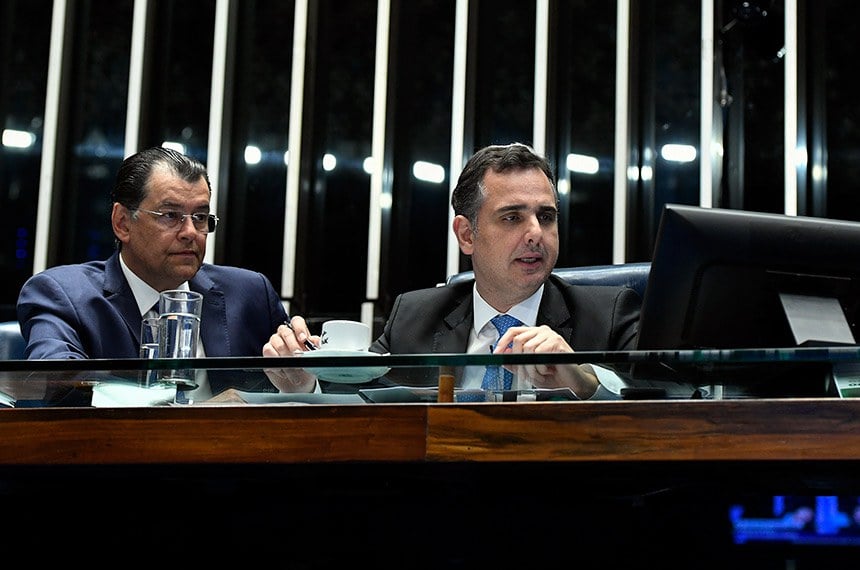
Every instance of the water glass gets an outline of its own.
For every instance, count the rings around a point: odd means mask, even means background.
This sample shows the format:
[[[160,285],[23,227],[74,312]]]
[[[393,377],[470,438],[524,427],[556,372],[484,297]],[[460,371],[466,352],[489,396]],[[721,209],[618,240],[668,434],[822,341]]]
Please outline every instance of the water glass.
[[[159,358],[175,359],[196,358],[199,339],[203,297],[200,293],[183,290],[169,290],[161,293],[159,301],[158,348]],[[162,372],[162,380],[177,383],[190,388],[196,387],[195,371],[191,369],[169,369]]]
[[[158,358],[158,337],[159,317],[145,317],[142,319],[140,339],[140,358],[145,359]]]
[[[140,349],[139,356],[143,359],[153,359],[158,357],[158,333],[159,321],[158,317],[144,317],[142,320],[140,338]],[[158,370],[146,369],[141,376],[141,385],[148,386],[158,383]]]

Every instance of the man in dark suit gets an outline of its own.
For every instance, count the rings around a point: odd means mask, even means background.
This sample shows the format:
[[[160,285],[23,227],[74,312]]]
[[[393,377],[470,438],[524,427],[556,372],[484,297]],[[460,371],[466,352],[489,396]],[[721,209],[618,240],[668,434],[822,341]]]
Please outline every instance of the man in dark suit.
[[[17,304],[18,317],[26,343],[27,359],[63,358],[138,358],[142,316],[156,304],[160,292],[169,289],[189,289],[203,294],[200,336],[204,356],[259,356],[271,332],[287,319],[286,312],[270,281],[262,274],[244,269],[203,263],[208,235],[215,230],[219,218],[210,212],[211,185],[203,163],[168,148],[152,147],[127,157],[119,169],[112,197],[111,223],[118,249],[108,260],[53,267],[31,277],[22,287]]]
[[[487,146],[474,154],[466,164],[451,198],[454,211],[453,229],[463,253],[471,257],[475,281],[403,293],[397,298],[383,332],[369,349],[382,353],[452,353],[501,352],[519,353],[632,350],[635,346],[641,298],[630,288],[572,286],[551,275],[559,255],[558,198],[550,164],[525,144]],[[614,373],[589,365],[543,366],[522,366],[517,373],[525,374],[537,388],[569,387],[580,399],[617,397],[623,384]],[[294,334],[283,326],[264,349],[264,355],[288,354],[281,346],[292,346],[311,336],[300,317],[293,317]],[[478,367],[469,367],[459,382],[459,388],[481,388],[483,371]],[[520,323],[500,334],[490,320],[498,314],[514,316]]]

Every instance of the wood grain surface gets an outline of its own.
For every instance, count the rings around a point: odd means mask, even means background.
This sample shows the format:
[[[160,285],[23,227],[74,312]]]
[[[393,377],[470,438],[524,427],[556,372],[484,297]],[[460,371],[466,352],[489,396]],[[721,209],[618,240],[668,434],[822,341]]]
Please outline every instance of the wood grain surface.
[[[222,406],[107,409],[101,408],[9,409],[0,411],[0,465],[210,463],[402,462],[579,461],[609,461],[860,460],[860,401],[829,399],[764,400],[531,403],[259,406]]]

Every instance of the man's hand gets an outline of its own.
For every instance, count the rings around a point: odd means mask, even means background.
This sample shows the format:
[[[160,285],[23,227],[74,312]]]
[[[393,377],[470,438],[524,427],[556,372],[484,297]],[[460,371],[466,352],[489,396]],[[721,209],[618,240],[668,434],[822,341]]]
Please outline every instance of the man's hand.
[[[504,367],[516,375],[520,379],[525,379],[537,388],[570,388],[581,399],[589,399],[598,388],[598,379],[590,365],[564,364],[559,365],[539,364],[529,364],[527,365],[508,365]],[[546,325],[531,327],[510,327],[500,339],[494,352],[498,354],[515,353],[570,353],[575,352],[560,335]]]
[[[311,349],[305,343],[310,343],[315,346],[319,346],[320,337],[311,335],[304,319],[299,316],[294,316],[288,324],[280,325],[276,331],[264,345],[262,351],[263,357],[293,356]],[[275,368],[263,370],[272,383],[279,391],[288,393],[303,392],[312,392],[316,389],[317,381],[316,377],[300,368]]]
[[[264,345],[262,351],[262,356],[291,356],[297,353],[306,351],[312,349],[305,343],[307,342],[314,346],[319,346],[320,340],[319,336],[312,336],[309,331],[305,320],[300,316],[294,316],[289,322],[279,326],[276,331]]]

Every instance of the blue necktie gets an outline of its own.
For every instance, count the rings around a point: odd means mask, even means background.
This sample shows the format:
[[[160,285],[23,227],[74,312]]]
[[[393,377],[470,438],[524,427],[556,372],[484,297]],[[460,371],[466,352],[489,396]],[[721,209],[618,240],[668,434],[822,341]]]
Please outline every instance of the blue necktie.
[[[510,390],[512,385],[512,380],[513,376],[511,372],[503,369],[499,366],[493,365],[488,365],[481,386],[483,390]],[[495,326],[499,333],[499,339],[511,326],[521,326],[523,323],[514,317],[506,314],[501,314],[491,319],[491,323]],[[500,381],[500,376],[503,376],[503,385]],[[496,346],[491,345],[491,350]]]

